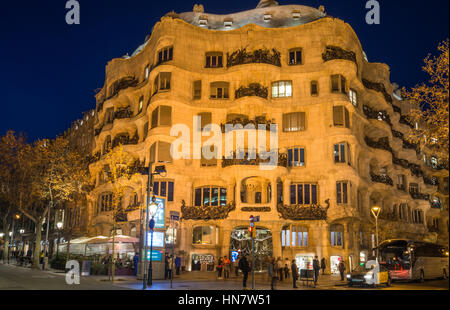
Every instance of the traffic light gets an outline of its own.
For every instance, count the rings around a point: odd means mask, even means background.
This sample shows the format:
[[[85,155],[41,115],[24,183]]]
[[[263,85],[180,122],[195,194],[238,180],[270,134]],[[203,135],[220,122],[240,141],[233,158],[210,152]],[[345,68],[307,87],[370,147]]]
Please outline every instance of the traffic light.
[[[254,227],[250,226],[249,225],[248,231],[249,229],[250,235],[253,239],[254,238],[256,237],[256,229]]]

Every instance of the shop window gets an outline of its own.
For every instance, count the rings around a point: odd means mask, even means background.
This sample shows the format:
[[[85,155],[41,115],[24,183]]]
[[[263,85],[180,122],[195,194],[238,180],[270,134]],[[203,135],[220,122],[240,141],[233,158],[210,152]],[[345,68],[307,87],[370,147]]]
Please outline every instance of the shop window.
[[[169,47],[165,47],[158,52],[158,60],[157,64],[161,64],[161,63],[173,60],[173,47],[171,46]]]
[[[296,49],[291,49],[289,52],[289,65],[299,65],[303,64],[302,61],[302,49],[300,48],[294,48]]]
[[[152,129],[159,126],[171,126],[171,114],[172,108],[169,106],[158,106],[160,107],[155,108],[152,113],[152,120],[151,127]]]
[[[281,98],[292,97],[292,81],[278,81],[272,83],[272,98]]]
[[[318,184],[291,184],[290,189],[290,205],[316,205],[318,200]]]
[[[348,110],[343,106],[334,106],[333,109],[333,125],[336,126],[341,126],[346,128],[350,128],[350,119]]]
[[[303,226],[285,226],[282,230],[281,241],[282,243],[282,247],[307,247],[308,245],[308,231],[307,227]]]
[[[170,163],[172,162],[172,158],[170,152],[170,148],[171,144],[166,142],[159,141],[154,143],[153,144],[150,148],[150,162],[155,163],[155,162],[162,163]]]
[[[166,198],[168,202],[173,202],[174,200],[174,182],[172,181],[157,181],[153,183],[153,191],[154,195],[164,197]]]
[[[349,98],[351,103],[356,107],[357,107],[358,103],[357,96],[357,92],[355,90],[351,89],[349,91]]]
[[[291,113],[283,114],[283,131],[286,132],[290,132],[305,131],[306,129],[306,116],[305,112],[293,112],[295,113]]]
[[[348,193],[349,187],[349,182],[347,181],[338,181],[340,182],[336,182],[336,192],[337,204],[347,204],[349,201],[349,197]]]
[[[227,82],[214,82],[210,84],[210,99],[229,99],[229,83]]]
[[[196,188],[194,192],[194,206],[225,206],[227,203],[227,190],[226,188],[207,186],[209,187],[204,187]]]
[[[333,225],[332,225],[330,229],[331,233],[331,245],[334,246],[342,247],[344,243],[344,229],[343,225],[337,224]]]
[[[223,53],[221,52],[209,52],[207,53],[206,54],[206,63],[205,67],[208,68],[218,68],[223,67]]]
[[[193,228],[193,244],[204,245],[209,245],[213,244],[213,227],[211,226],[198,226]]]
[[[305,165],[305,149],[303,148],[295,148],[291,149],[288,149],[288,163],[289,167],[304,167]]]
[[[194,100],[198,100],[201,99],[202,85],[202,81],[200,80],[198,80],[193,82],[193,98]]]
[[[154,94],[160,91],[165,91],[170,90],[171,86],[171,72],[160,72],[156,77],[154,83]]]
[[[346,79],[344,76],[340,75],[332,75],[331,78],[331,91],[334,93],[340,93],[347,94],[346,85]]]
[[[311,95],[312,96],[318,96],[319,94],[319,85],[317,81],[311,81],[310,89]]]
[[[177,229],[175,228],[169,227],[166,229],[165,236],[165,244],[174,245],[176,245],[177,241]]]

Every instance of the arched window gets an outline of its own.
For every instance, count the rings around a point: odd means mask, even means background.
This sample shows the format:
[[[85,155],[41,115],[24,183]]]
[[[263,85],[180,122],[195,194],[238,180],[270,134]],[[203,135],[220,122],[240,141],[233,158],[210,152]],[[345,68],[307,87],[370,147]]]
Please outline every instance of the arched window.
[[[331,246],[342,247],[344,244],[344,226],[340,224],[335,224],[330,227],[331,237]]]

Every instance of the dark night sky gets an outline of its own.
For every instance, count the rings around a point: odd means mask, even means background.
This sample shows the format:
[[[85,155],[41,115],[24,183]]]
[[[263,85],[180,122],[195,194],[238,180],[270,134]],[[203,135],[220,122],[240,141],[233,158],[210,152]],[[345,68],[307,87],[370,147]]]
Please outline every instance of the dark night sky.
[[[0,114],[0,136],[9,129],[27,133],[30,141],[39,138],[53,138],[68,128],[73,121],[81,117],[83,112],[95,107],[94,90],[103,86],[105,66],[108,61],[127,53],[131,54],[151,31],[153,25],[166,13],[173,10],[179,13],[190,11],[195,3],[203,4],[207,13],[226,14],[255,8],[260,0],[169,0],[163,1],[141,0],[79,0],[81,8],[81,25],[69,25],[65,24],[65,0],[29,0],[25,1],[3,1],[0,7],[0,97],[2,108]],[[420,70],[427,53],[436,53],[437,44],[448,37],[449,21],[449,0],[407,1],[379,0],[381,7],[381,25],[366,25],[365,20],[365,0],[278,0],[279,4],[298,4],[316,7],[323,4],[328,15],[340,18],[349,23],[357,34],[370,61],[387,63],[391,68],[391,81],[407,86],[412,86],[426,79],[426,75]]]

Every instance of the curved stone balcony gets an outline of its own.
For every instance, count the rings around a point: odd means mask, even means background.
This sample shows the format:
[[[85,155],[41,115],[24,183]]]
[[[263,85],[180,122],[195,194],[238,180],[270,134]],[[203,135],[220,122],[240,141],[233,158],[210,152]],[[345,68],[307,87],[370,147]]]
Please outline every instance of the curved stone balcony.
[[[363,111],[365,115],[368,119],[373,119],[386,122],[391,128],[392,126],[392,125],[389,114],[384,110],[378,111],[371,108],[365,105],[363,105]]]
[[[281,67],[281,55],[274,47],[271,51],[267,49],[259,49],[252,52],[247,52],[246,48],[242,48],[235,51],[231,54],[227,53],[227,66],[228,68],[233,66],[254,63],[261,63],[270,64],[276,66]]]
[[[347,60],[351,61],[357,64],[356,55],[357,54],[351,51],[347,51],[339,47],[335,46],[326,46],[326,51],[322,54],[322,58],[325,62],[336,59]]]
[[[246,87],[242,86],[238,89],[235,92],[235,99],[237,99],[248,96],[257,96],[267,100],[268,96],[268,87],[264,87],[264,86],[258,83],[251,83]]]
[[[365,141],[368,146],[373,148],[385,150],[391,153],[393,153],[393,151],[389,143],[389,138],[387,137],[380,138],[378,141],[373,140],[366,136],[365,139]]]
[[[139,81],[133,76],[126,76],[114,82],[110,87],[111,91],[109,96],[104,96],[100,99],[99,100],[97,107],[97,112],[98,112],[102,109],[103,105],[104,102],[112,98],[118,94],[121,90],[131,87],[136,87],[139,83]]]
[[[270,126],[275,123],[270,120],[268,120],[264,117],[256,117],[256,118],[252,120],[247,118],[241,118],[235,119],[230,122],[226,124],[221,124],[221,127],[222,133],[226,133],[226,125],[236,126],[237,125],[242,125],[243,129],[241,130],[245,130],[244,127],[248,125],[253,125],[256,130],[258,130],[258,125],[265,125],[266,127],[266,131],[270,131]]]
[[[186,206],[185,202],[183,199],[181,208],[182,218],[184,220],[219,220],[228,218],[229,213],[235,210],[236,206],[234,202],[228,204],[224,206]]]
[[[296,221],[307,220],[311,221],[320,220],[327,220],[327,212],[330,206],[328,198],[326,201],[328,207],[323,207],[319,205],[311,205],[307,206],[301,205],[288,205],[278,204],[277,210],[280,214],[280,218],[287,220],[292,220]]]
[[[370,173],[372,182],[381,183],[388,185],[393,186],[393,181],[387,174],[377,175],[374,173],[372,172]]]
[[[429,201],[430,200],[430,196],[431,195],[427,194],[420,193],[410,189],[409,194],[410,192],[410,194],[413,199],[417,199]]]
[[[388,94],[384,85],[385,84],[380,83],[372,82],[366,79],[362,79],[362,82],[364,86],[368,89],[369,89],[382,93],[386,101],[392,105],[393,104],[393,100],[391,95]]]

